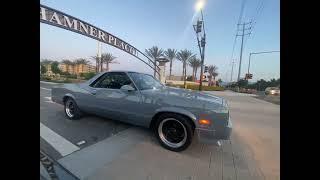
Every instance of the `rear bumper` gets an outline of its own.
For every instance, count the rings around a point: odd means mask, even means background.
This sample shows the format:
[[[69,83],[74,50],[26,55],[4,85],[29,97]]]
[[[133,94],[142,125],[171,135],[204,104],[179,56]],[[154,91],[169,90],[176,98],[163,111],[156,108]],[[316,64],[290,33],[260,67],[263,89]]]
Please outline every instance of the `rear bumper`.
[[[204,143],[213,144],[211,143],[216,143],[217,140],[229,140],[232,132],[232,126],[231,119],[228,120],[228,124],[226,127],[220,128],[212,129],[196,128],[196,132],[199,142]]]

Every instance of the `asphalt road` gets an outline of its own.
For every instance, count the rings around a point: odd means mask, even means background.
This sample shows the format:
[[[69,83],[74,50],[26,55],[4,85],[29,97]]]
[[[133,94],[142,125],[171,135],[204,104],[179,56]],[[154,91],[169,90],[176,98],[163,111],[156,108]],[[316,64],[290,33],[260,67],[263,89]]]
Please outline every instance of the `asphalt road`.
[[[233,121],[233,130],[232,139],[234,143],[247,149],[252,155],[265,176],[266,177],[270,177],[280,179],[280,106],[270,102],[269,102],[251,97],[239,96],[223,96],[228,100]],[[280,99],[279,96],[274,98]]]
[[[50,99],[50,90],[53,85],[40,82],[40,148],[76,175],[82,179],[182,179],[280,179],[280,106],[246,95],[230,92],[210,92],[226,98],[229,104],[234,127],[231,140],[222,142],[222,146],[199,144],[195,138],[192,144],[187,150],[180,153],[176,153],[163,149],[149,130],[94,116],[87,116],[78,121],[71,121],[66,118],[63,111],[63,106],[53,103]],[[64,142],[68,148],[59,146],[58,142]],[[86,143],[78,145],[81,141]]]
[[[102,118],[89,115],[79,121],[71,121],[66,118],[63,110],[63,106],[55,103],[50,100],[51,94],[51,89],[54,85],[52,84],[40,83],[40,123],[41,123],[73,144],[77,145],[81,149],[91,145],[115,134],[130,127],[130,125]],[[57,160],[62,158],[61,154],[58,152],[48,143],[40,136],[40,146],[48,155]],[[79,145],[76,144],[82,141],[86,142]]]

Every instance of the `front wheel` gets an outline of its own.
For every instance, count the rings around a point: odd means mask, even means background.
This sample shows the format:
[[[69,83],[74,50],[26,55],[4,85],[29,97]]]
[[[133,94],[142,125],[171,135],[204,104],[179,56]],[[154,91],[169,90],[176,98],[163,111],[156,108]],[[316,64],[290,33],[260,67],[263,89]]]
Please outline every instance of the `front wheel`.
[[[193,128],[189,120],[183,116],[175,114],[167,113],[166,114],[162,114],[158,119],[155,130],[157,139],[163,147],[169,150],[177,152],[185,150],[191,143],[192,142],[193,132]]]
[[[76,120],[81,118],[82,114],[76,103],[72,98],[68,98],[65,102],[65,106],[64,107],[65,113],[68,118],[72,120]]]

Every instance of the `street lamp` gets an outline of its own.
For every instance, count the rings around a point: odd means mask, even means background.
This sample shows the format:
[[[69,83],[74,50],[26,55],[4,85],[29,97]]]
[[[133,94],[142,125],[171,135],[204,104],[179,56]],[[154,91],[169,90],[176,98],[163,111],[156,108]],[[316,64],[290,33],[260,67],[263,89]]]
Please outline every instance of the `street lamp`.
[[[201,20],[198,20],[196,25],[193,25],[194,29],[196,33],[199,50],[201,59],[201,65],[200,76],[200,80],[199,91],[203,90],[202,89],[203,74],[204,56],[206,40],[206,35],[204,25],[204,21],[202,9],[203,9],[205,2],[205,0],[198,0],[195,7],[197,12],[200,11],[201,13]],[[201,37],[201,42],[199,39],[199,32],[200,34],[203,29],[203,37]]]
[[[195,9],[197,12],[203,9],[205,2],[204,0],[199,0],[196,2]]]

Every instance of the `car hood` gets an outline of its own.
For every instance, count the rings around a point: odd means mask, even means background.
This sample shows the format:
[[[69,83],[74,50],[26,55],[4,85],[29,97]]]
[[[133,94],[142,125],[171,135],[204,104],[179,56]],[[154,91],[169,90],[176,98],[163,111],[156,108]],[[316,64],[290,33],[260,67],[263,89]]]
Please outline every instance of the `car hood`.
[[[211,93],[206,92],[192,91],[194,90],[185,89],[170,87],[164,87],[160,89],[149,90],[145,91],[146,93],[156,95],[165,98],[172,98],[176,99],[177,98],[181,99],[185,99],[185,101],[197,103],[200,103],[210,108],[210,105],[220,106],[223,107],[227,107],[227,103],[225,99],[211,94]]]

